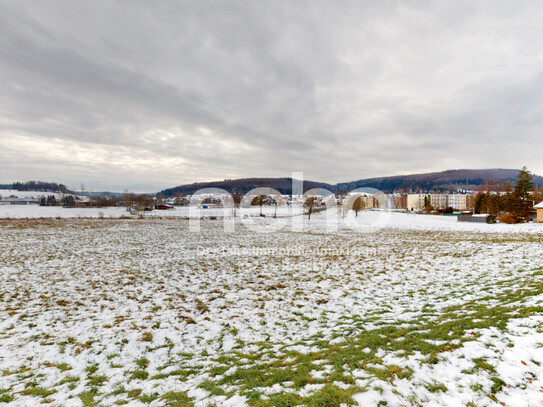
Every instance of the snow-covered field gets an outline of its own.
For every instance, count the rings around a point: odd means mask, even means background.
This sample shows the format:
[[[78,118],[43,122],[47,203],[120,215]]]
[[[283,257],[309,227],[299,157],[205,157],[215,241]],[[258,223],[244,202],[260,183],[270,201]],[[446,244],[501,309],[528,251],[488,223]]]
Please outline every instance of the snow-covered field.
[[[373,229],[388,228],[430,230],[505,232],[543,233],[543,224],[530,223],[513,225],[501,224],[485,224],[457,222],[457,218],[453,216],[421,215],[412,213],[392,212],[364,211],[360,212],[358,217],[354,217],[353,211],[345,217],[340,206],[314,215],[314,220],[310,224],[306,223],[305,228],[316,228],[321,231],[334,233],[346,229],[355,230],[359,227],[369,227]],[[230,217],[234,215],[243,222],[243,218],[252,218],[259,217],[260,207],[252,207],[239,209],[212,208],[206,209],[186,207],[178,207],[168,210],[155,210],[148,212],[140,211],[137,215],[133,215],[124,207],[86,208],[74,208],[52,207],[33,205],[0,205],[0,219],[95,218],[134,218],[138,217],[155,218],[199,218],[204,219]],[[262,211],[266,218],[245,221],[261,224],[268,224],[276,229],[289,230],[295,230],[304,210],[302,206],[280,207],[276,210],[273,206],[263,206]]]
[[[59,192],[55,192],[33,191],[22,191],[10,189],[0,189],[0,194],[3,198],[7,198],[12,196],[20,198],[34,198],[38,199],[44,196],[46,197],[50,196],[54,196],[58,200],[62,199],[62,194]]]
[[[130,216],[125,207],[90,208],[66,208],[59,206],[47,207],[49,206],[27,205],[0,205],[0,219],[24,219],[47,218],[116,218]]]
[[[0,205],[0,219],[51,218],[113,218],[130,217],[131,215],[125,207],[85,208],[66,208],[59,206],[52,207],[33,205]],[[183,207],[175,207],[177,208],[166,210],[155,210],[147,212],[143,211],[138,213],[139,216],[150,217],[188,217],[195,216],[204,218],[215,217],[234,216],[234,210],[221,208],[212,208],[206,209]],[[276,212],[274,207],[268,206],[263,208],[262,213],[268,217],[286,217],[303,213],[303,207],[285,208],[278,208]],[[259,216],[260,212],[260,207],[249,207],[251,208],[235,209],[235,217],[241,217],[246,214],[250,216]]]
[[[543,224],[508,225],[460,224],[453,218],[392,213],[385,227],[359,230],[340,224],[335,231],[326,225],[325,211],[299,223],[271,233],[259,233],[256,227],[247,228],[237,218],[234,233],[224,233],[222,220],[201,220],[199,233],[191,232],[189,220],[178,218],[112,219],[105,215],[95,219],[55,219],[0,219],[0,402],[32,406],[46,402],[51,405],[250,406],[426,405],[431,406],[543,406]],[[379,213],[361,212],[357,221],[373,225]],[[268,227],[281,219],[257,219]]]

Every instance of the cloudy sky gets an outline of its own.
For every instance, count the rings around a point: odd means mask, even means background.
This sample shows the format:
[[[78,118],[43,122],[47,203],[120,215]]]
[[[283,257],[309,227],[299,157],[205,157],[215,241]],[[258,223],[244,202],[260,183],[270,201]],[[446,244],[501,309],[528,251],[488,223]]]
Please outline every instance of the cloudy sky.
[[[306,179],[335,182],[378,176],[461,168],[518,168],[525,164],[534,172],[543,175],[543,2],[539,1],[362,1],[163,1],[159,2],[109,1],[0,1],[0,183],[36,179],[65,183],[73,188],[83,183],[90,189],[153,191],[187,182],[256,176],[288,176],[294,171],[303,171]]]

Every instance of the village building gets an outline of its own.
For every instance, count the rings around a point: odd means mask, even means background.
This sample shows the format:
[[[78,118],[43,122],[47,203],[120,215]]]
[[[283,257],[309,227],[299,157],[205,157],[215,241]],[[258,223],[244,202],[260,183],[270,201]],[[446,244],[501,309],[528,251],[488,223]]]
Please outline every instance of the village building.
[[[535,208],[537,211],[537,222],[539,223],[543,223],[543,200],[542,202],[534,206],[534,210]]]
[[[0,204],[3,205],[35,205],[39,204],[39,202],[36,198],[30,197],[10,197],[6,198],[0,199]]]
[[[446,209],[448,206],[448,195],[446,194],[431,194],[430,197],[430,203],[433,209],[442,210]]]
[[[394,206],[395,209],[408,209],[407,202],[407,195],[403,194],[394,194],[393,198]]]
[[[417,211],[424,210],[425,204],[425,198],[429,195],[420,193],[418,194],[408,194],[407,199],[407,209],[411,211]]]
[[[453,209],[463,211],[468,209],[468,195],[464,194],[449,194],[448,197],[448,202],[447,206],[453,208]]]

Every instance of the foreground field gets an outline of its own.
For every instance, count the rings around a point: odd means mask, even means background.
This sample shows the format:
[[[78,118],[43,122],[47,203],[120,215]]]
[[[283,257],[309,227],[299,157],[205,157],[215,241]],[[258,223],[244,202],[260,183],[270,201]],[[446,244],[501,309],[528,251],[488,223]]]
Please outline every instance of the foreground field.
[[[371,233],[359,233],[345,228],[333,233],[323,233],[316,218],[311,227],[299,233],[287,230],[266,234],[251,232],[238,225],[234,234],[223,234],[221,221],[202,221],[200,233],[189,233],[189,221],[178,219],[65,219],[0,221],[0,402],[30,406],[45,403],[66,406],[96,405],[207,406],[291,406],[390,405],[483,406],[487,405],[532,406],[543,405],[543,236],[541,228],[495,228],[484,224],[464,231],[449,227],[410,227],[403,216],[396,225]]]

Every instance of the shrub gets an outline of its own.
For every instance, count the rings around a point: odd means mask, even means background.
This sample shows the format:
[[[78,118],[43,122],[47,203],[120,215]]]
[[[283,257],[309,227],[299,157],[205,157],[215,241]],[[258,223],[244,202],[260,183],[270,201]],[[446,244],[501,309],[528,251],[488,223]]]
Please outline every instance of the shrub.
[[[499,215],[499,221],[500,223],[513,224],[515,223],[515,217],[510,213],[503,213]]]

